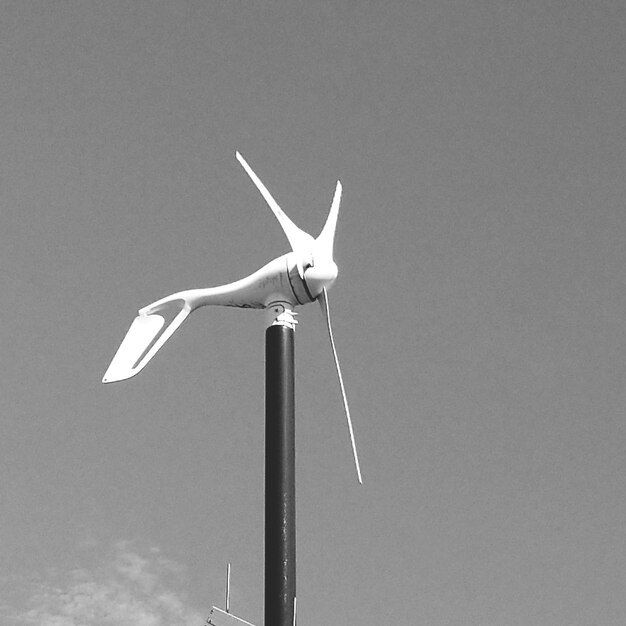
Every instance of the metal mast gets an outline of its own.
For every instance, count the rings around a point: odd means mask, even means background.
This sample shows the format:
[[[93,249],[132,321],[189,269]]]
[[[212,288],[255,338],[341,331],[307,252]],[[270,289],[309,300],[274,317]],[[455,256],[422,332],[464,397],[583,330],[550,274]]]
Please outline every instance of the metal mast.
[[[293,626],[295,619],[296,575],[296,517],[295,494],[295,400],[294,377],[294,347],[295,321],[292,310],[279,305],[268,309],[273,319],[266,330],[265,433],[265,591],[264,626]]]

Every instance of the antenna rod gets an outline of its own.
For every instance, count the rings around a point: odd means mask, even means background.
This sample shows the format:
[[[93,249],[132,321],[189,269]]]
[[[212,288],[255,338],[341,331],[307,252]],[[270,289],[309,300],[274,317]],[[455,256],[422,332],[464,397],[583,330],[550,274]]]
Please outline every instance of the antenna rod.
[[[266,331],[266,401],[265,456],[265,595],[264,626],[292,626],[296,591],[295,464],[295,412],[294,389],[294,331],[292,325],[282,323],[277,319]]]
[[[231,568],[231,564],[227,562],[227,569],[226,592],[226,600],[225,607],[226,613],[230,613],[230,590]]]

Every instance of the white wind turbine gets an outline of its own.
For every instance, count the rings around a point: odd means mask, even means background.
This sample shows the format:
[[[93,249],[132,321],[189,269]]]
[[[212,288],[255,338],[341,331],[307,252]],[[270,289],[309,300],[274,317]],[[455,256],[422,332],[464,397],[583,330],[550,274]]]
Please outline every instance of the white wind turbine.
[[[229,284],[215,287],[182,291],[168,296],[140,309],[103,377],[105,383],[127,379],[139,373],[193,310],[207,304],[267,310],[269,326],[266,330],[265,471],[265,625],[296,626],[295,512],[295,438],[294,347],[295,313],[293,307],[317,300],[321,305],[326,321],[344,406],[358,481],[362,481],[350,414],[332,332],[327,291],[336,279],[338,270],[333,258],[333,246],[342,188],[338,181],[325,225],[316,239],[298,228],[283,211],[241,155],[237,152],[237,158],[266,200],[282,227],[292,247],[292,251],[277,258],[247,277]],[[226,612],[214,607],[207,623],[216,626],[252,626],[247,622],[230,614],[227,601]]]
[[[269,310],[274,322],[295,328],[293,307],[318,300],[325,317],[343,402],[358,481],[362,484],[362,479],[350,413],[332,331],[328,295],[328,290],[336,280],[338,269],[333,259],[333,246],[342,188],[338,180],[326,223],[316,239],[296,226],[283,211],[265,186],[238,151],[236,157],[257,187],[278,220],[293,250],[273,260],[249,276],[229,284],[214,287],[186,290],[165,297],[139,310],[101,381],[109,383],[128,379],[141,371],[193,310],[206,305],[216,305]]]

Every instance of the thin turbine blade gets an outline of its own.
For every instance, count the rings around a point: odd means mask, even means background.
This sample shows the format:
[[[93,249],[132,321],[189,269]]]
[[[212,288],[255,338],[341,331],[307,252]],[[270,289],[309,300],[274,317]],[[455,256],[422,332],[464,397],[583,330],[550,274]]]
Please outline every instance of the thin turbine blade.
[[[236,151],[236,157],[256,186],[277,218],[294,252],[299,253],[310,249],[313,241],[313,238],[294,224],[292,220],[285,214],[263,183],[258,177],[240,153]]]
[[[362,478],[358,456],[357,452],[353,427],[342,375],[337,354],[331,325],[329,303],[327,289],[324,287],[319,297],[320,304],[326,320],[332,350],[341,391],[348,427],[356,470],[359,484],[362,484]]]
[[[333,256],[333,247],[339,208],[342,192],[342,186],[340,181],[337,181],[335,192],[329,213],[325,225],[315,241],[316,252],[316,256],[319,255],[326,259],[332,260]]]

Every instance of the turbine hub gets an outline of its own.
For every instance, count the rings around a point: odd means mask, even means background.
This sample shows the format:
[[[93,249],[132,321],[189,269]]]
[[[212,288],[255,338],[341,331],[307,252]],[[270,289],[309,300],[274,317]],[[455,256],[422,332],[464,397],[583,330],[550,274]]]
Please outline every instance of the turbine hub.
[[[306,269],[304,275],[304,279],[308,289],[312,296],[316,298],[321,294],[324,288],[329,289],[334,283],[338,274],[338,269],[334,261],[330,261],[312,266]]]

